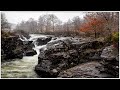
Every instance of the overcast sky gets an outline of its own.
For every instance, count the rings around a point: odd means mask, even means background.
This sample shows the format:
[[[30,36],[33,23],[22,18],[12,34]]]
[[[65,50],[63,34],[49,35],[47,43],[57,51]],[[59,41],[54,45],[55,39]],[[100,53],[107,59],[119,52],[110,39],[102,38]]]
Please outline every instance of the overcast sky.
[[[35,18],[33,19],[38,20],[39,16],[45,14],[55,14],[60,20],[64,22],[68,20],[68,19],[72,19],[73,17],[78,16],[81,18],[84,18],[82,17],[86,14],[80,11],[4,11],[5,14],[8,21],[8,22],[16,24],[21,22],[22,20],[26,21],[30,18]]]

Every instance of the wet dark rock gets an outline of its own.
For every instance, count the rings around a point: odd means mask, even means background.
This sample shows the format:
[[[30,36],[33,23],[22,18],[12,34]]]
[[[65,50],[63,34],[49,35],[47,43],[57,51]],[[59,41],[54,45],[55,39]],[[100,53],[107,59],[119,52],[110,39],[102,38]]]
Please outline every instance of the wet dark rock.
[[[51,62],[48,60],[43,60],[40,65],[39,63],[35,68],[36,74],[37,72],[39,76],[40,74],[40,77],[47,78],[45,77],[53,78],[51,77],[55,77],[59,74],[53,69],[52,71],[51,69],[50,65],[51,67]]]
[[[37,39],[36,41],[38,46],[40,45],[44,45],[48,43],[50,40],[51,42],[52,37],[48,36],[49,37],[42,37]]]
[[[102,51],[101,57],[104,59],[104,63],[103,64],[105,69],[104,73],[105,72],[109,74],[113,75],[113,77],[118,78],[119,76],[119,57],[118,59],[119,55],[118,48],[116,48],[112,45],[107,47]]]
[[[24,56],[32,56],[37,54],[35,50],[33,48],[34,46],[33,41],[23,41],[24,46],[23,47],[24,52]]]
[[[24,55],[28,55],[26,56],[30,55],[28,56],[32,55],[31,56],[36,54],[36,52],[37,51],[33,50],[34,43],[33,45],[32,41],[23,41],[19,38],[20,37],[16,35],[16,36],[2,37],[1,40],[2,38],[1,42],[2,41],[1,45],[1,49],[2,53],[1,52],[2,56],[2,61],[6,61],[10,59],[11,59],[11,60],[16,58],[21,59],[22,59]]]
[[[1,46],[2,54],[2,58],[3,60],[1,61],[8,59],[20,58],[20,60],[23,56],[23,48],[22,48],[23,46],[23,42],[20,40],[18,36],[11,36],[9,37],[4,37],[0,38],[2,39],[1,42],[2,40]]]
[[[37,52],[36,51],[32,49],[32,50],[27,51],[25,52],[25,56],[32,56],[37,54]]]
[[[98,41],[82,41],[82,39],[70,38],[66,38],[64,39],[60,39],[52,41],[53,42],[48,42],[46,47],[41,49],[40,52],[38,59],[38,64],[35,68],[35,71],[42,77],[57,77],[58,73],[59,73],[64,70],[68,69],[77,65],[81,63],[83,63],[91,61],[94,59],[94,60],[97,59],[101,60],[101,58],[99,58],[101,54],[101,50],[99,50],[103,44]],[[48,62],[50,63],[46,63],[47,69],[43,64],[44,62]],[[89,58],[90,57],[94,58],[91,60]],[[56,72],[53,72],[54,71],[52,70],[57,71],[57,75]],[[91,49],[91,51],[87,51],[87,50]],[[95,44],[97,45],[99,46],[95,46]],[[86,58],[87,56],[88,58]],[[44,75],[43,73],[44,71]]]
[[[117,57],[118,55],[118,48],[115,48],[112,44],[111,46],[105,47],[103,51],[102,52],[101,57],[106,59],[107,60],[111,60]]]
[[[101,70],[105,70],[104,69],[103,65],[98,62],[92,61],[93,62],[89,62],[82,64],[80,64],[76,66],[69,69],[63,71],[59,73],[58,78],[101,78],[110,77],[110,75],[105,73],[101,73]]]

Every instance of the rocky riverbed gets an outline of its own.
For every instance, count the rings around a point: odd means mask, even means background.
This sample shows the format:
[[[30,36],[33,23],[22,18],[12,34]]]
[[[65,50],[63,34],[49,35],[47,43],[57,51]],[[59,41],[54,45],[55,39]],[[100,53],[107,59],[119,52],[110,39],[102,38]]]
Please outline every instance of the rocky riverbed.
[[[15,43],[9,45],[10,41],[3,43],[2,42],[3,48],[2,55],[2,61],[4,61],[8,55],[12,55],[12,57],[12,58],[7,57],[7,60],[15,59],[15,61],[6,62],[2,64],[2,75],[3,79],[5,77],[10,78],[8,77],[17,78],[15,77],[20,78],[20,77],[27,78],[118,78],[119,74],[119,68],[118,49],[116,49],[113,45],[109,46],[106,46],[104,41],[100,41],[91,39],[90,38],[66,37],[57,37],[46,35],[38,35],[32,34],[29,39],[18,38],[14,38],[16,39],[11,41]],[[12,52],[16,50],[17,48],[19,53],[15,53]],[[6,47],[8,47],[7,51],[6,52]],[[14,53],[11,54],[8,53]],[[14,41],[17,40],[19,41]],[[16,43],[15,45],[13,44]]]

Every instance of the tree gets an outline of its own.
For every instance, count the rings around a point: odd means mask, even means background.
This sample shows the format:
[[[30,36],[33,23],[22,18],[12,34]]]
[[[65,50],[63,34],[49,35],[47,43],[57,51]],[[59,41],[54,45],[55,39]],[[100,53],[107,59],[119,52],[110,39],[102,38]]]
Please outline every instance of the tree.
[[[74,27],[74,31],[75,33],[79,33],[80,27],[82,23],[82,22],[79,17],[80,16],[77,16],[72,19]]]
[[[55,30],[55,25],[58,21],[57,15],[56,17],[54,14],[49,14],[52,25],[53,29],[52,27],[54,33]]]
[[[40,16],[38,20],[38,31],[39,29],[41,33],[44,32],[45,21],[44,16]]]
[[[81,29],[81,31],[85,32],[88,33],[86,32],[90,33],[94,33],[94,37],[96,38],[100,36],[99,35],[101,32],[102,27],[104,23],[104,20],[100,19],[102,18],[95,17],[97,16],[93,13],[94,14],[86,15],[85,19],[86,21],[83,25]]]
[[[10,26],[10,22],[9,24],[4,13],[1,13],[1,29],[3,30],[7,28],[8,29],[12,28]]]
[[[38,32],[37,28],[38,24],[37,26],[37,21],[36,21],[32,18],[31,18],[27,21],[23,21],[19,24],[16,26],[16,30],[22,30],[28,33],[37,33]]]
[[[112,34],[112,31],[114,31],[116,26],[117,28],[118,29],[118,26],[120,26],[118,25],[119,23],[118,21],[119,21],[118,19],[120,18],[118,18],[119,17],[119,13],[118,12],[99,12],[99,13],[97,12],[97,14],[98,16],[105,20],[106,24],[105,24],[105,29],[108,30],[108,33],[110,35]],[[117,30],[118,31],[118,30]]]
[[[91,30],[92,32],[90,33],[94,32],[95,38],[98,36],[98,37],[101,36],[106,37],[106,34],[111,37],[113,32],[115,32],[119,30],[119,20],[118,16],[119,18],[119,13],[115,12],[89,12],[91,13],[87,13],[84,19],[84,24],[85,24],[87,25],[82,25],[82,29],[80,30],[87,32]],[[86,27],[89,27],[89,29],[87,28],[86,30]]]
[[[32,18],[31,17],[28,21],[29,25],[29,28],[30,32],[35,33],[37,32],[37,22]]]

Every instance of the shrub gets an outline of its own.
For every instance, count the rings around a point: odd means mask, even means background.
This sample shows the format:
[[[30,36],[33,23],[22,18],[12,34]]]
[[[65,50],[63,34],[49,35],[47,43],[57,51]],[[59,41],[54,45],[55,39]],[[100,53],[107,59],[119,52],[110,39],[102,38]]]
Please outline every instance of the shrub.
[[[109,45],[113,44],[117,49],[119,45],[119,32],[115,32],[113,33],[109,36],[108,36],[105,38],[105,42],[109,44],[107,45]]]
[[[2,38],[11,36],[15,36],[16,34],[14,32],[6,31],[1,30],[1,36]]]
[[[112,41],[113,45],[115,48],[119,48],[119,32],[114,32],[116,33],[113,33],[112,37]]]
[[[119,41],[119,32],[116,32],[112,34],[112,42],[114,43],[118,43]]]

